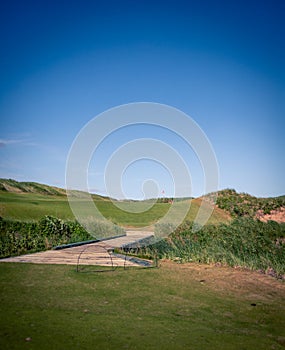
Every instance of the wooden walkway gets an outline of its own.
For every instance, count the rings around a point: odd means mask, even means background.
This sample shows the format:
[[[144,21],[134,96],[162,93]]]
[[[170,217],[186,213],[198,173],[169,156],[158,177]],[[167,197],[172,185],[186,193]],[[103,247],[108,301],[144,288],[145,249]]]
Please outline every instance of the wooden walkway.
[[[139,259],[130,259],[118,254],[114,254],[113,250],[116,248],[123,248],[127,246],[131,246],[136,245],[153,237],[153,233],[144,231],[127,231],[125,236],[115,238],[93,243],[57,250],[50,250],[36,253],[1,259],[0,262],[16,262],[27,263],[50,264],[90,265],[105,266],[111,267],[124,266],[130,267],[131,266],[146,266],[146,261]]]

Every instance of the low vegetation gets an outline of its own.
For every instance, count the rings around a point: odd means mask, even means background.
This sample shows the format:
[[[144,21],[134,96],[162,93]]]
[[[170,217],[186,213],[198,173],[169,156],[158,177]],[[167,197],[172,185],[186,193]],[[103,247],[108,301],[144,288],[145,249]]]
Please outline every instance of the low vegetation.
[[[253,196],[246,193],[238,193],[233,189],[227,189],[215,193],[209,194],[205,196],[210,201],[215,199],[217,206],[221,209],[225,210],[230,213],[232,217],[242,217],[244,216],[254,218],[261,212],[264,214],[270,214],[271,211],[279,209],[285,206],[285,198],[284,196],[269,198],[258,198]]]
[[[66,221],[50,216],[46,216],[39,221],[35,222],[30,222],[14,221],[0,218],[0,258],[46,250],[56,246],[61,245],[89,240],[93,240],[97,237],[103,238],[105,234],[116,236],[126,233],[123,229],[110,223],[105,223],[97,221],[91,221],[88,223],[89,229],[88,233],[77,221]],[[92,236],[89,232],[93,232]]]
[[[5,257],[24,254],[49,249],[55,246],[80,241],[94,239],[81,225],[76,222],[66,222],[57,218],[48,216],[37,222],[29,222],[13,221],[0,218],[0,257]]]
[[[193,227],[193,223],[185,223],[178,228],[167,238],[141,250],[140,254],[152,257],[156,256],[182,262],[217,263],[223,265],[244,267],[255,270],[259,270],[280,278],[285,278],[285,224],[279,224],[273,221],[266,223],[248,218],[235,219],[231,224],[209,225],[205,226],[197,231],[197,227]],[[167,227],[158,227],[158,231],[167,230],[171,231],[171,224]]]

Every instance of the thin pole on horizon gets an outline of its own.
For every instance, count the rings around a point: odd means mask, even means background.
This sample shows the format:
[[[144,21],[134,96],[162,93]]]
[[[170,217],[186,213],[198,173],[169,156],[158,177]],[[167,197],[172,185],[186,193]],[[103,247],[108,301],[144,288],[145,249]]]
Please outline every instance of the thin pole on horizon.
[[[165,192],[163,189],[161,193],[162,193],[162,202],[165,203]]]

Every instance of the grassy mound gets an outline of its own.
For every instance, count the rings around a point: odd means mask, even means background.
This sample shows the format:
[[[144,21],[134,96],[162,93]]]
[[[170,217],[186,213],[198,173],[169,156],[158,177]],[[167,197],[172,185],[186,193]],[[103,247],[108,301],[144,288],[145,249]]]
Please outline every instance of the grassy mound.
[[[268,214],[272,211],[285,207],[285,198],[284,196],[268,198],[258,198],[253,196],[246,193],[238,193],[233,189],[226,189],[218,192],[209,194],[204,197],[210,201],[216,199],[216,205],[220,208],[230,213],[232,217],[240,217],[244,216],[254,218],[259,214]]]
[[[4,191],[0,191],[0,216],[8,219],[25,221],[38,220],[47,215],[54,216],[64,220],[75,220],[74,216],[71,210],[66,196],[50,195],[46,195],[35,193],[16,193]],[[171,203],[155,203],[149,210],[144,211],[145,203],[138,201],[124,201],[124,207],[126,210],[121,209],[113,202],[109,199],[98,196],[92,196],[95,204],[102,215],[114,223],[123,226],[142,227],[154,224],[157,220],[165,215],[171,206]],[[214,224],[221,222],[228,222],[232,219],[226,212],[214,206],[213,213],[208,222]],[[185,220],[194,220],[201,205],[201,199],[192,199],[190,209]],[[84,215],[91,218],[94,214],[87,202],[84,208]],[[189,205],[189,200],[181,200],[178,204],[178,211]]]
[[[11,179],[0,179],[0,190],[3,191],[15,193],[30,193],[48,195],[52,195],[61,196],[66,195],[66,191],[63,189],[34,182],[19,182],[15,180]]]

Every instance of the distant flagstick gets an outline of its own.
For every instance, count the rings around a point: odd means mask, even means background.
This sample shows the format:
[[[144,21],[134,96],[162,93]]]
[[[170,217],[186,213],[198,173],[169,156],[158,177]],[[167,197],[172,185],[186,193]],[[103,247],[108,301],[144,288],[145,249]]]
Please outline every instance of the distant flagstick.
[[[163,189],[161,193],[162,193],[162,202],[165,203],[166,202],[165,199],[165,192]]]
[[[161,192],[163,196],[162,195],[163,201],[164,202],[166,202],[165,192],[163,189]],[[171,204],[173,204],[173,199],[169,199],[167,202]]]

